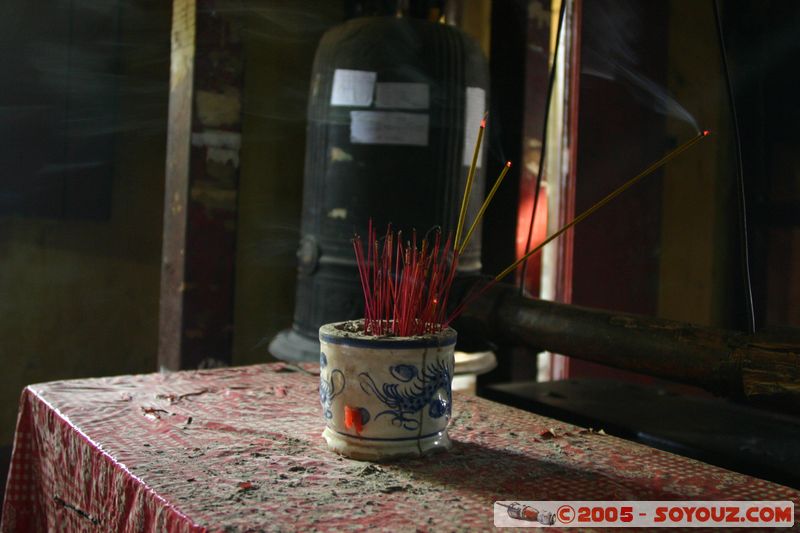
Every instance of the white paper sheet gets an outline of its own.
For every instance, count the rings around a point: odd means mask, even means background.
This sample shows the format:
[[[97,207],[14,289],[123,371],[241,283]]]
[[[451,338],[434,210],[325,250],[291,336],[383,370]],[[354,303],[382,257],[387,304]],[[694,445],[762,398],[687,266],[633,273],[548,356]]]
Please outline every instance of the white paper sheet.
[[[372,105],[377,72],[342,69],[335,69],[330,104],[336,106],[368,107]]]
[[[428,114],[397,112],[371,111],[351,111],[351,133],[350,137],[351,143],[360,144],[407,145],[420,146],[428,146],[428,140],[429,118]]]

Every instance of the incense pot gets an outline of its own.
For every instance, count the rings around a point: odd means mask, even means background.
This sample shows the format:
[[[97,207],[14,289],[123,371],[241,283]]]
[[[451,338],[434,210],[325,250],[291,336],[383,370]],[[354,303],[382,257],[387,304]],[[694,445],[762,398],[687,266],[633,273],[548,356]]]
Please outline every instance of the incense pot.
[[[454,347],[457,335],[454,329],[447,328],[437,333],[408,337],[364,335],[362,320],[323,325],[319,330],[320,348],[320,399],[326,427],[323,434],[330,449],[342,455],[359,460],[380,461],[408,457],[417,457],[452,447],[447,432],[452,406],[452,379],[454,368]]]

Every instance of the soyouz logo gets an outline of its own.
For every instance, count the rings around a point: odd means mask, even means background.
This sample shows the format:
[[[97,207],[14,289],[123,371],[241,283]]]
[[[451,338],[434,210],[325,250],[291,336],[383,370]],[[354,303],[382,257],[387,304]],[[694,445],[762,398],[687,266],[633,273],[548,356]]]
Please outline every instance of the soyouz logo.
[[[494,526],[499,527],[584,527],[726,527],[791,527],[795,526],[794,505],[793,501],[515,501],[495,501],[494,508]]]

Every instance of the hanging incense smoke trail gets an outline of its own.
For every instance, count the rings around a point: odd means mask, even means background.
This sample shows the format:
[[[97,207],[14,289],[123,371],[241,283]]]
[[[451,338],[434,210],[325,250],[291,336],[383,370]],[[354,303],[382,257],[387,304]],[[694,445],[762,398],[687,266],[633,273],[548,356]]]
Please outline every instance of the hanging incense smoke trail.
[[[639,51],[644,45],[643,35],[646,24],[641,3],[629,1],[624,2],[603,0],[587,3],[583,19],[581,70],[582,74],[620,82],[638,102],[658,113],[686,122],[699,132],[698,123],[689,111],[682,105],[661,85],[643,73],[642,59]]]

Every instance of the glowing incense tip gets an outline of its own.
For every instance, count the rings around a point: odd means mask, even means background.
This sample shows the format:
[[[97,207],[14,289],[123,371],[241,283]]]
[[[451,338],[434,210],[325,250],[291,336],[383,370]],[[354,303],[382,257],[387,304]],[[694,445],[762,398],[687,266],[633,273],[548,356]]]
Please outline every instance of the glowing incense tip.
[[[506,162],[506,167],[509,168],[511,168],[512,164],[511,160]]]
[[[705,137],[711,134],[711,131],[709,130],[703,130],[702,133],[703,137]]]
[[[488,111],[486,112],[485,112],[481,121],[480,126],[481,129],[485,129],[486,126],[489,113]]]

